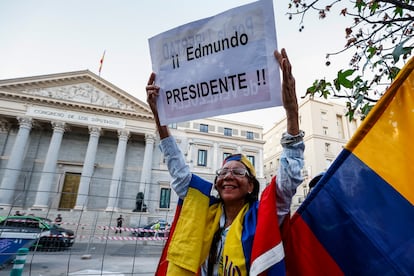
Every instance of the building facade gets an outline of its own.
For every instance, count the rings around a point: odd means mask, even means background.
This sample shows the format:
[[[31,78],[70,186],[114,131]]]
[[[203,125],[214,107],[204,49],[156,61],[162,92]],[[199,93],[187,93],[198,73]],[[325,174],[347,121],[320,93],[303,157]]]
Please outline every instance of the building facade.
[[[0,206],[5,213],[12,208],[34,211],[57,210],[95,210],[111,212],[141,212],[160,216],[164,213],[173,214],[177,200],[175,193],[171,192],[169,184],[170,179],[165,160],[159,148],[159,138],[157,134],[153,117],[148,105],[93,73],[87,70],[73,72],[4,80],[0,80]],[[259,178],[263,180],[263,146],[262,127],[217,119],[205,119],[171,125],[170,127],[193,172],[213,181],[216,169],[220,167],[223,160],[229,153],[244,152],[255,165]]]
[[[307,99],[299,105],[299,118],[300,128],[305,131],[305,135],[304,140],[306,149],[304,155],[305,159],[305,163],[303,171],[304,180],[303,184],[299,187],[295,196],[293,199],[292,210],[296,210],[307,195],[308,191],[308,184],[311,179],[318,174],[327,170],[327,169],[341,151],[343,147],[353,135],[360,124],[360,120],[354,119],[350,121],[345,115],[347,111],[344,105],[336,103],[312,99]],[[264,133],[264,139],[266,142],[264,146],[264,177],[270,180],[279,164],[280,157],[282,150],[279,141],[282,134],[286,129],[286,118],[284,118],[276,123],[271,129]]]

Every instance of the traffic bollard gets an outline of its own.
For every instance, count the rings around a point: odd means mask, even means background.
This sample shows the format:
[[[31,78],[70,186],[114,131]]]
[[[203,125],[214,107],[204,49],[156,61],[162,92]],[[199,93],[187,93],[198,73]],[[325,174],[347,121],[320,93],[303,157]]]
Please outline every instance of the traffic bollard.
[[[26,263],[26,258],[29,251],[29,249],[27,248],[20,248],[17,253],[14,262],[13,267],[11,271],[10,276],[21,276],[23,272],[25,261]]]

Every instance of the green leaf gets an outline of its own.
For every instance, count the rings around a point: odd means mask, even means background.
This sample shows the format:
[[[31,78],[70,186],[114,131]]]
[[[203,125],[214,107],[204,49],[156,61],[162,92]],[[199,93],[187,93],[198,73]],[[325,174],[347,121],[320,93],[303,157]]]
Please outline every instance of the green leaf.
[[[376,49],[377,51],[376,47],[371,47],[373,46],[369,47],[368,46],[367,52],[369,53],[368,58],[371,59],[376,53]]]
[[[340,70],[338,73],[338,76],[336,80],[336,84],[339,86],[336,86],[337,90],[340,90],[340,86],[342,86],[346,88],[352,88],[354,83],[347,78],[352,75],[355,71],[356,70],[350,69],[349,69],[345,71]]]
[[[355,5],[356,9],[357,7],[359,14],[362,10],[366,5],[366,4],[365,2],[361,0],[362,1],[357,0],[355,3]]]
[[[393,58],[395,63],[399,61],[400,56],[408,53],[411,52],[411,51],[413,47],[404,47],[404,45],[407,41],[411,39],[411,37],[408,37],[408,38],[399,43],[394,49],[392,53]]]
[[[394,10],[394,14],[396,15],[400,15],[398,16],[403,17],[403,9],[402,8],[397,6]]]
[[[379,3],[376,1],[372,1],[370,7],[371,14],[375,14],[375,13],[379,7]]]

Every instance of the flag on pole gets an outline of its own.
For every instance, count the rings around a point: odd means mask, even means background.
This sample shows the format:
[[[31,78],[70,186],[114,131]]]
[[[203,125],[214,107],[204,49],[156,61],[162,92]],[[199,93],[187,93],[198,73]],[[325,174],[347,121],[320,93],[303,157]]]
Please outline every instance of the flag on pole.
[[[410,275],[414,272],[414,184],[413,180],[414,170],[414,144],[412,140],[414,134],[414,57],[404,67],[385,94],[371,111],[355,134],[290,221],[288,236],[284,236],[287,271],[288,275]]]
[[[104,50],[102,57],[100,60],[99,72],[99,76],[100,76],[104,60],[106,50]]]

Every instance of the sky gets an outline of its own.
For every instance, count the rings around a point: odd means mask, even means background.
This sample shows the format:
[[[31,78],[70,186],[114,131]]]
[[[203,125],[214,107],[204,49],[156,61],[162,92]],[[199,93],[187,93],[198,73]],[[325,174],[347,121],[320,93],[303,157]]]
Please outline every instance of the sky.
[[[214,15],[254,1],[238,0],[214,0],[204,1],[182,0],[76,0],[67,1],[47,0],[0,0],[0,80],[23,77],[86,70],[86,68],[97,75],[104,50],[106,54],[101,73],[101,77],[142,101],[146,101],[145,85],[152,70],[148,42],[149,38],[184,24]],[[286,48],[293,67],[299,101],[305,92],[315,79],[334,76],[336,69],[344,66],[347,58],[341,57],[329,67],[325,67],[325,55],[343,48],[346,42],[344,36],[344,24],[339,15],[323,21],[314,16],[305,17],[305,28],[299,33],[299,17],[289,21],[287,14],[288,0],[273,0],[278,48]],[[284,111],[282,107],[274,107],[264,109],[226,115],[220,118],[261,125],[266,130],[283,117]]]

